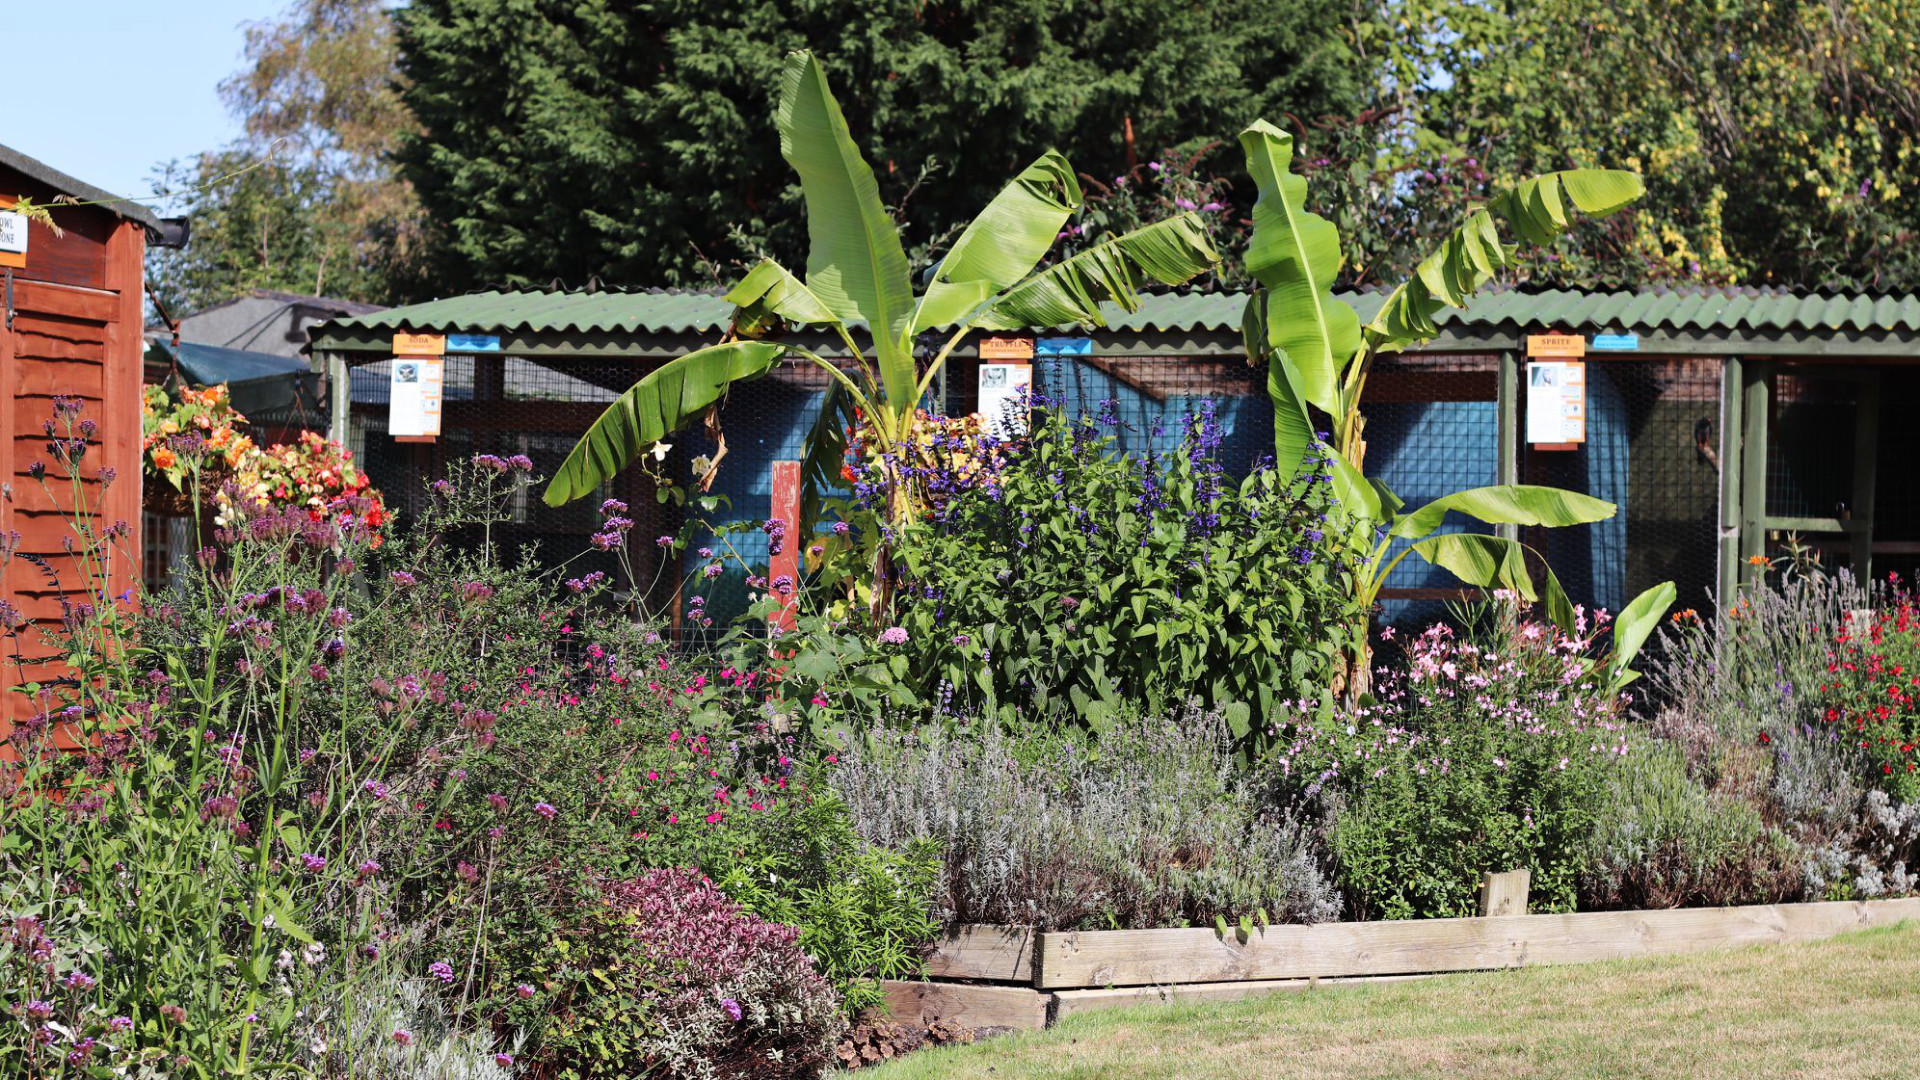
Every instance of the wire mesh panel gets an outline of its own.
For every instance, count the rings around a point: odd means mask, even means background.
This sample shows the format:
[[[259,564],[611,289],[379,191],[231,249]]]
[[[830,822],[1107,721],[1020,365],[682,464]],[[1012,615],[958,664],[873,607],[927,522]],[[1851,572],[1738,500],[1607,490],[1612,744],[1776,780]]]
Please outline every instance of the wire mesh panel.
[[[1381,480],[1412,508],[1461,489],[1495,484],[1498,479],[1498,358],[1490,355],[1395,354],[1381,357],[1368,377],[1362,404],[1366,419],[1365,472]],[[1447,602],[1462,595],[1460,582],[1450,573],[1413,556],[1401,561],[1385,582],[1380,622],[1397,626],[1423,624],[1445,616]],[[1459,515],[1451,515],[1440,532],[1490,532],[1489,528]],[[1389,558],[1405,552],[1406,541],[1396,541]]]
[[[1855,465],[1852,432],[1856,423],[1860,384],[1857,380],[1830,377],[1816,370],[1797,369],[1779,372],[1774,378],[1767,462],[1766,514],[1777,517],[1828,518],[1844,519],[1849,516]]]
[[[1071,416],[1110,414],[1119,421],[1111,427],[1119,449],[1135,456],[1176,450],[1184,439],[1187,420],[1210,408],[1223,436],[1218,458],[1227,473],[1241,478],[1273,451],[1273,413],[1265,388],[1265,372],[1253,369],[1240,357],[1109,357],[1059,356],[1037,358],[1034,373],[1034,396]]]
[[[389,361],[352,368],[352,438],[356,456],[398,520],[404,524],[426,506],[432,483],[447,476],[448,466],[480,454],[525,454],[534,461],[536,475],[551,476],[603,409],[647,369],[631,361],[535,360],[517,357],[447,356],[441,436],[432,443],[399,442],[388,435]],[[508,509],[509,520],[486,531],[465,529],[445,541],[472,546],[489,539],[504,559],[530,558],[547,567],[564,567],[571,577],[598,570],[620,580],[617,554],[595,549],[587,539],[598,530],[600,500],[614,497],[628,503],[636,524],[627,541],[637,581],[620,583],[623,588],[637,588],[658,604],[670,599],[674,583],[659,559],[654,537],[676,532],[682,523],[679,508],[655,500],[655,486],[642,470],[627,469],[592,496],[560,507],[548,507],[534,490],[521,492]]]
[[[1714,586],[1719,503],[1721,362],[1704,358],[1587,358],[1587,440],[1571,452],[1530,448],[1521,457],[1522,482],[1561,487],[1613,502],[1619,509],[1613,518],[1578,528],[1523,530],[1523,539],[1543,553],[1574,602],[1617,612],[1641,591],[1667,579],[1675,582],[1681,607],[1705,607]]]
[[[1873,552],[1872,572],[1877,578],[1896,572],[1911,583],[1920,569],[1920,471],[1914,464],[1920,461],[1920,428],[1906,412],[1920,397],[1920,367],[1885,367],[1880,373],[1878,444],[1875,478]]]

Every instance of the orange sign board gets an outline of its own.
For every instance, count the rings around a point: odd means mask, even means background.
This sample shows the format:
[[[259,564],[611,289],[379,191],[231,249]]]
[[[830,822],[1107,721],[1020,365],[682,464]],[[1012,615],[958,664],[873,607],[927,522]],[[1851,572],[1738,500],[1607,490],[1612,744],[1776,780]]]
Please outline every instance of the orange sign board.
[[[1532,357],[1565,357],[1576,358],[1585,357],[1587,350],[1587,341],[1583,334],[1544,334],[1542,335],[1528,335],[1527,340],[1527,356]]]
[[[1033,338],[987,337],[979,343],[979,357],[983,360],[1030,360],[1034,357],[1035,344]]]
[[[446,355],[446,336],[442,334],[396,332],[393,337],[392,349],[395,356],[424,357],[434,357]]]

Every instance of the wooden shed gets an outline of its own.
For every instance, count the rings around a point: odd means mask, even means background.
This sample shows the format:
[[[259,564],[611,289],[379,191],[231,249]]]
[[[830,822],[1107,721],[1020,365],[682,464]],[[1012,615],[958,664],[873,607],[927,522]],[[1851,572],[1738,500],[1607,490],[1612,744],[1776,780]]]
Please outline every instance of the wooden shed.
[[[59,231],[11,214],[0,247],[0,288],[4,288],[4,325],[0,325],[0,379],[12,401],[0,415],[0,537],[11,543],[0,598],[10,605],[11,637],[5,644],[4,706],[0,706],[0,736],[35,706],[12,688],[24,679],[49,675],[43,629],[60,624],[64,598],[73,603],[99,587],[85,580],[68,545],[80,543],[73,526],[75,511],[85,511],[102,529],[124,521],[128,531],[114,543],[107,566],[108,593],[120,593],[138,583],[141,557],[141,412],[144,257],[148,244],[178,232],[178,226],[4,146],[0,148],[0,211],[24,198],[50,210]],[[86,507],[76,507],[71,485],[49,451],[44,423],[53,418],[55,397],[78,398],[81,418],[97,424],[80,463]],[[45,482],[34,476],[36,462],[47,465]],[[102,469],[113,469],[114,482],[102,483]]]

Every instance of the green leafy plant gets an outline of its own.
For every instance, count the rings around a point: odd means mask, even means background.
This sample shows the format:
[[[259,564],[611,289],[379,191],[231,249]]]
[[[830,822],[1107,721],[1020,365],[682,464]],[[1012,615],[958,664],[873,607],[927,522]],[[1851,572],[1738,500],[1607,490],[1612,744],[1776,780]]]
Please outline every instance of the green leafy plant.
[[[1522,526],[1568,526],[1602,520],[1616,513],[1612,503],[1539,485],[1507,485],[1457,492],[1412,511],[1382,483],[1365,477],[1365,420],[1360,408],[1368,374],[1378,355],[1426,340],[1438,333],[1433,317],[1445,306],[1462,306],[1512,260],[1514,248],[1502,239],[1501,224],[1522,242],[1545,244],[1572,226],[1572,210],[1602,216],[1634,202],[1644,189],[1636,174],[1613,170],[1571,170],[1529,179],[1472,212],[1383,304],[1369,323],[1330,292],[1342,259],[1336,227],[1306,209],[1307,181],[1292,171],[1293,137],[1261,120],[1241,132],[1240,141],[1260,194],[1254,209],[1254,231],[1247,254],[1248,271],[1259,282],[1242,319],[1248,357],[1267,366],[1275,414],[1276,461],[1284,472],[1298,471],[1314,442],[1314,409],[1327,417],[1331,427],[1330,469],[1336,495],[1350,517],[1361,566],[1353,581],[1363,612],[1370,612],[1390,572],[1409,554],[1416,554],[1473,586],[1507,588],[1530,600],[1541,599],[1550,618],[1565,630],[1572,624],[1572,606],[1550,569],[1537,589],[1522,543],[1496,535],[1435,533],[1449,513],[1461,513],[1487,523]],[[1367,639],[1361,634],[1344,673],[1345,691],[1352,700],[1367,692]],[[1634,601],[1635,627],[1641,641],[1666,606],[1646,620],[1641,611],[1672,595],[1668,584]]]
[[[1574,635],[1533,619],[1516,597],[1502,592],[1495,601],[1460,609],[1464,633],[1439,623],[1406,643],[1406,668],[1386,670],[1369,701],[1328,718],[1304,714],[1285,726],[1273,760],[1290,787],[1327,807],[1333,819],[1331,840],[1341,882],[1358,911],[1371,918],[1449,917],[1475,914],[1477,886],[1483,873],[1527,867],[1536,908],[1572,911],[1608,776],[1643,741],[1625,722],[1622,696],[1608,690],[1609,666],[1594,660],[1606,620],[1576,612]]]
[[[1238,740],[1263,732],[1279,700],[1321,697],[1351,626],[1351,589],[1338,543],[1327,536],[1328,492],[1314,474],[1285,478],[1263,466],[1234,481],[1217,461],[1220,425],[1208,407],[1186,420],[1183,440],[1167,452],[1133,459],[1113,447],[1114,416],[1071,418],[1049,409],[991,487],[971,492],[904,534],[898,545],[903,588],[893,615],[906,640],[886,651],[906,658],[910,676],[923,686],[947,686],[948,708],[969,713],[997,701],[1002,718],[1055,711],[1083,725],[1104,723],[1126,698],[1163,713],[1192,700],[1223,710]]]
[[[1036,272],[1064,225],[1083,200],[1078,181],[1064,157],[1050,150],[1019,174],[967,227],[925,278],[925,289],[917,295],[898,227],[882,204],[871,168],[860,154],[818,61],[805,51],[787,58],[776,117],[782,154],[798,175],[805,199],[811,248],[804,278],[768,259],[758,264],[726,296],[738,308],[727,340],[664,364],[631,387],[595,422],[549,482],[544,498],[555,506],[589,494],[657,442],[701,417],[732,384],[759,377],[784,358],[799,357],[826,370],[833,380],[808,444],[806,475],[816,480],[837,474],[844,451],[842,418],[854,424],[867,447],[892,448],[911,439],[919,402],[955,347],[972,331],[1072,324],[1104,325],[1103,301],[1133,311],[1144,284],[1181,284],[1207,271],[1218,259],[1200,216],[1187,212],[1107,240]],[[775,339],[782,323],[827,328],[842,342],[855,363],[851,372],[800,345]],[[909,521],[918,508],[911,484],[889,475],[888,521]],[[946,335],[923,368],[914,358],[918,336],[936,330]],[[885,598],[884,549],[875,574]],[[868,339],[872,354],[860,347],[856,334]]]

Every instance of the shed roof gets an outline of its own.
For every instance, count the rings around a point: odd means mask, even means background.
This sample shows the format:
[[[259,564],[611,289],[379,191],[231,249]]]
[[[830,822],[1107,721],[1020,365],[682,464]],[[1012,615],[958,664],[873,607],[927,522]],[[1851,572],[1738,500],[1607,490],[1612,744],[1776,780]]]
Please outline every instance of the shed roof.
[[[146,207],[88,184],[12,148],[0,144],[0,166],[12,168],[51,188],[86,203],[96,204],[113,215],[138,222],[156,236],[162,232],[161,221],[153,211]]]
[[[1443,309],[1436,320],[1442,331],[1436,348],[1512,348],[1528,330],[1558,329],[1582,333],[1635,332],[1654,338],[1650,345],[1704,353],[1842,354],[1913,353],[1920,347],[1920,296],[1806,295],[1765,288],[1666,287],[1634,291],[1489,289],[1464,309]],[[651,355],[702,343],[724,330],[733,309],[717,293],[673,290],[625,291],[487,291],[334,320],[313,329],[314,348],[377,351],[394,330],[499,334],[538,352],[540,338],[568,338],[599,355]],[[1108,324],[1096,337],[1141,339],[1237,336],[1245,292],[1167,292],[1144,296],[1135,313],[1109,306]],[[1386,293],[1370,290],[1339,294],[1367,320],[1384,302]]]
[[[305,360],[273,354],[191,342],[181,342],[177,346],[167,341],[152,341],[148,347],[149,358],[164,364],[170,359],[177,360],[180,369],[193,384],[205,386],[240,383],[258,379],[290,377],[308,373],[311,369]]]

